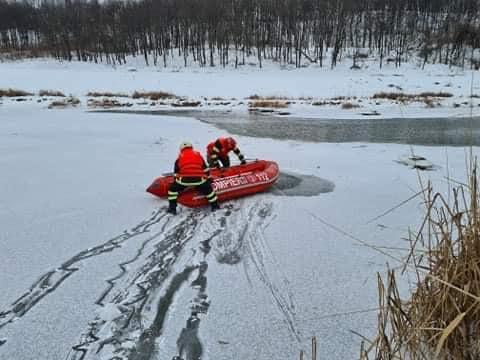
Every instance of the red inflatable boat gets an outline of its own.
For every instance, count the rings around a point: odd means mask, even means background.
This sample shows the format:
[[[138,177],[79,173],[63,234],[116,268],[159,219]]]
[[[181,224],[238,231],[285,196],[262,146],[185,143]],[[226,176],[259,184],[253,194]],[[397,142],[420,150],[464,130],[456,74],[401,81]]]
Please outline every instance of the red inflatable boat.
[[[224,201],[253,194],[267,190],[278,178],[279,174],[279,169],[277,164],[273,161],[257,160],[256,161],[223,169],[212,169],[210,174],[213,180],[212,183],[213,188],[217,193],[218,201]],[[169,186],[173,183],[174,178],[173,174],[157,178],[145,191],[163,198],[167,198]],[[207,205],[208,202],[206,198],[193,189],[187,189],[181,193],[178,199],[179,203],[189,207],[197,207]]]

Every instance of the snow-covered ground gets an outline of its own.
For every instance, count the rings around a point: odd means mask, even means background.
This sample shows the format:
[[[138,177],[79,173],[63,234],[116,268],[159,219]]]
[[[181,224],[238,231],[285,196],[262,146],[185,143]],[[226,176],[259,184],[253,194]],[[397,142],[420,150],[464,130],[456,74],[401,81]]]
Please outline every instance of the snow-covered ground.
[[[1,99],[0,110],[0,285],[0,359],[171,359],[177,355],[190,359],[296,359],[301,348],[308,349],[311,336],[316,336],[321,359],[356,359],[362,340],[351,331],[372,337],[376,323],[377,289],[376,271],[385,272],[387,262],[393,268],[408,246],[404,238],[421,223],[424,207],[419,196],[391,212],[387,211],[411,197],[430,179],[437,191],[448,192],[447,176],[464,181],[468,149],[458,147],[360,143],[320,143],[237,136],[241,150],[250,158],[275,159],[283,172],[305,179],[313,178],[323,191],[315,196],[293,189],[258,195],[223,204],[219,212],[181,207],[178,216],[166,215],[165,201],[148,195],[144,189],[161,173],[170,171],[181,141],[189,140],[202,152],[208,142],[226,132],[193,118],[86,112],[85,92],[96,90],[108,91],[163,90],[193,98],[221,96],[243,98],[253,94],[298,97],[330,98],[342,95],[366,98],[395,80],[405,92],[444,91],[447,83],[456,100],[470,96],[471,74],[432,65],[425,73],[414,67],[331,72],[313,67],[297,70],[169,69],[139,68],[134,73],[122,67],[115,69],[102,65],[34,61],[0,64],[0,88],[16,88],[36,92],[41,89],[59,90],[82,98],[81,107],[46,110],[46,102]],[[431,171],[418,171],[396,160],[414,152],[435,165]],[[382,107],[385,116],[397,117],[394,107],[412,116],[415,108],[392,104]],[[348,113],[336,107],[328,110],[340,118]],[[479,114],[466,106],[454,109],[459,112]],[[438,110],[442,116],[453,115],[444,105]],[[314,117],[328,116],[320,111]]]
[[[199,103],[194,109],[217,109],[246,112],[253,102],[249,97],[254,96],[279,98],[281,102],[288,102],[287,107],[275,109],[275,114],[280,114],[316,118],[358,118],[447,117],[468,116],[480,107],[480,78],[476,72],[438,64],[428,65],[423,70],[420,63],[409,62],[396,69],[392,64],[386,64],[380,69],[376,61],[365,59],[360,70],[351,70],[349,61],[343,62],[331,71],[329,66],[320,67],[314,64],[300,69],[268,62],[260,69],[253,58],[236,70],[233,65],[225,68],[219,66],[202,68],[192,65],[186,68],[180,65],[158,66],[144,66],[143,57],[129,60],[129,64],[115,67],[109,65],[77,62],[60,62],[49,59],[28,60],[0,63],[0,89],[15,88],[38,94],[39,90],[55,90],[77,97],[83,107],[88,107],[88,100],[102,100],[102,97],[95,98],[86,96],[88,92],[103,92],[120,93],[131,96],[134,91],[165,91],[180,97],[172,100],[151,101],[147,99],[113,98],[121,105],[143,110],[172,108],[172,103],[179,106],[186,101]],[[423,92],[448,93],[453,97],[429,99],[427,104],[422,100],[404,102],[371,98],[376,94],[382,92],[392,93],[419,94]],[[38,102],[40,107],[47,107],[54,99],[46,97],[40,98],[36,96],[28,100]],[[345,103],[352,104],[353,108],[343,108]]]

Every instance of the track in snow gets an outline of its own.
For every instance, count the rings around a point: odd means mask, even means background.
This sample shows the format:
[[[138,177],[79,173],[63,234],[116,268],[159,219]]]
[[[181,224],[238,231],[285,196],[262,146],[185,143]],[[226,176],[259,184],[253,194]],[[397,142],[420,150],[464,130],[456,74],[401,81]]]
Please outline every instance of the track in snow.
[[[266,217],[271,214],[271,208],[263,208],[258,213],[259,216],[255,216],[255,212],[249,211],[246,225],[250,228],[245,232],[248,237],[246,249],[248,255],[245,264],[247,274],[249,270],[248,266],[252,264],[256,274],[264,284],[278,308],[283,315],[284,320],[288,327],[293,338],[299,342],[301,341],[301,335],[298,327],[295,310],[296,306],[294,295],[290,288],[290,284],[288,279],[274,255],[263,234],[262,227]],[[273,279],[277,278],[280,282]]]
[[[130,230],[126,230],[121,234],[110,239],[101,244],[91,248],[85,249],[64,262],[58,267],[47,272],[39,277],[37,281],[32,284],[30,288],[7,308],[0,311],[0,330],[13,321],[23,317],[28,312],[38,303],[48,295],[52,293],[65,281],[76,272],[80,270],[83,261],[106,253],[110,253],[119,248],[130,239],[149,232],[151,227],[165,220],[165,208],[161,208],[151,214],[149,218],[144,220]]]
[[[120,273],[108,281],[109,286],[96,303],[100,306],[97,315],[67,358],[71,360],[82,360],[102,358],[120,360],[155,360],[157,355],[157,344],[169,326],[167,315],[181,289],[188,286],[193,297],[185,314],[186,324],[177,337],[177,353],[171,355],[171,359],[196,360],[201,358],[204,346],[199,339],[201,318],[207,315],[210,302],[207,291],[208,266],[210,261],[233,265],[243,262],[246,276],[259,278],[272,298],[272,304],[278,308],[292,336],[298,340],[300,336],[295,316],[295,305],[288,281],[278,265],[263,236],[263,232],[273,219],[273,204],[260,201],[239,200],[212,214],[204,210],[186,210],[169,222],[162,223],[158,232],[145,240],[135,257],[130,260],[128,269],[122,263]]]
[[[172,273],[172,267],[183,248],[193,236],[199,223],[208,213],[204,211],[188,211],[186,216],[180,215],[176,218],[169,216],[170,222],[163,224],[158,232],[144,242],[134,258],[129,261],[130,264],[138,262],[136,270],[122,279],[121,286],[118,282],[119,277],[117,276],[110,280],[108,291],[101,295],[97,304],[102,306],[96,319],[90,323],[89,327],[78,344],[73,346],[69,359],[97,358],[98,354],[106,348],[115,348],[116,356],[119,360],[126,357],[120,353],[127,352],[120,347],[131,343],[132,333],[142,328],[142,316],[146,307],[152,307],[152,297],[160,290],[166,279]],[[194,270],[195,266],[189,266],[181,273],[175,275],[171,285],[158,306],[168,308],[177,285],[181,283],[188,274]],[[158,311],[159,316],[155,322],[163,324],[162,309]],[[148,332],[141,337],[144,342],[148,342]],[[124,265],[120,274],[124,274]],[[116,286],[116,291],[111,290]]]
[[[273,219],[273,205],[259,199],[255,201],[239,200],[231,204],[224,204],[221,210],[213,214],[204,209],[183,209],[176,218],[166,214],[166,208],[162,207],[153,212],[151,216],[130,229],[96,246],[82,251],[62,263],[59,267],[42,274],[36,282],[7,308],[0,312],[0,330],[13,321],[20,319],[41,301],[56,290],[76,272],[81,271],[84,261],[113,252],[134,237],[140,237],[141,243],[132,258],[118,264],[120,270],[106,281],[106,286],[95,302],[99,306],[97,314],[66,358],[70,360],[82,360],[104,358],[119,360],[155,360],[157,343],[169,325],[166,315],[174,302],[174,297],[183,287],[188,286],[192,289],[189,309],[185,309],[186,325],[177,336],[177,354],[171,354],[172,359],[195,360],[201,358],[204,349],[199,337],[201,318],[207,315],[210,302],[207,292],[208,263],[213,260],[227,266],[242,263],[248,280],[255,277],[261,280],[293,337],[299,339],[299,332],[295,317],[295,304],[287,278],[282,272],[262,234]],[[8,340],[0,338],[0,347]]]

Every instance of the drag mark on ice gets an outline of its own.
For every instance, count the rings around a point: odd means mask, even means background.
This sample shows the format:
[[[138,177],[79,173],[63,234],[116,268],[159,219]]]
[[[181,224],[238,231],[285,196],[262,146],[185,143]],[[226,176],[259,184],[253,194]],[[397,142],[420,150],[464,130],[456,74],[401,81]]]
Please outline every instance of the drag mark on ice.
[[[206,291],[208,266],[207,257],[211,249],[210,242],[221,235],[225,231],[226,219],[231,213],[232,205],[224,205],[223,210],[227,209],[225,216],[217,217],[222,211],[218,212],[214,215],[203,219],[194,232],[192,238],[200,251],[194,250],[193,258],[187,262],[194,265],[186,264],[182,272],[175,274],[166,293],[160,300],[158,304],[155,319],[151,326],[143,332],[128,358],[130,360],[148,360],[156,358],[157,354],[156,348],[157,340],[168,326],[165,322],[167,312],[172,304],[174,295],[180,290],[193,272],[197,271],[197,276],[189,285],[198,292],[191,302],[190,313],[185,326],[181,331],[177,340],[177,356],[172,359],[196,360],[201,358],[203,351],[203,347],[199,336],[200,314],[206,315],[210,304]]]
[[[160,225],[160,230],[145,240],[135,256],[127,262],[120,264],[121,273],[108,281],[109,286],[96,303],[101,306],[96,317],[90,324],[77,345],[73,346],[73,353],[66,358],[70,360],[87,360],[100,358],[122,360],[152,360],[158,355],[158,341],[169,328],[167,314],[172,308],[175,297],[193,274],[198,273],[189,286],[198,290],[192,299],[186,323],[177,338],[177,356],[186,360],[200,358],[203,353],[203,345],[200,341],[200,320],[207,314],[210,302],[206,289],[207,283],[208,255],[213,249],[217,262],[234,266],[242,261],[246,272],[252,278],[258,279],[272,297],[272,304],[278,308],[293,337],[299,340],[293,297],[289,283],[263,237],[263,232],[274,218],[272,204],[259,201],[238,200],[236,206],[225,204],[221,211],[213,214],[203,211],[188,210],[186,216],[180,215]],[[125,265],[134,263],[138,264],[135,270]],[[192,258],[188,254],[187,248],[192,250]],[[251,272],[248,268],[248,264],[252,265]]]
[[[301,335],[298,326],[296,317],[294,296],[290,288],[289,280],[281,269],[282,268],[268,245],[263,233],[269,224],[264,224],[266,218],[270,216],[272,212],[272,204],[267,204],[260,208],[254,207],[249,211],[247,225],[250,229],[244,233],[248,238],[246,245],[248,256],[248,260],[252,262],[259,277],[270,293],[276,305],[283,316],[292,336],[299,342],[301,341]],[[280,281],[279,285],[274,279],[275,276]],[[267,261],[269,264],[268,268],[266,265]],[[248,273],[248,267],[245,272]]]
[[[77,267],[85,260],[114,250],[121,247],[123,243],[132,238],[144,233],[149,232],[150,227],[160,222],[165,216],[165,209],[161,208],[156,211],[147,219],[141,222],[130,230],[125,230],[122,234],[112,238],[101,244],[82,251],[63,263],[57,268],[49,271],[39,277],[37,281],[33,283],[29,290],[12,303],[10,307],[0,312],[0,329],[18,318],[20,318],[33,308],[36,304],[49,294],[53,292],[68,278],[81,268]]]
[[[188,277],[199,266],[186,266],[182,272],[172,275],[172,268],[185,245],[194,237],[199,223],[206,215],[202,212],[190,211],[186,217],[177,216],[177,220],[162,225],[161,229],[154,235],[144,241],[137,253],[128,263],[140,260],[140,265],[138,270],[129,274],[125,266],[120,274],[110,281],[114,283],[100,298],[97,304],[103,305],[78,344],[73,347],[74,353],[67,358],[73,360],[90,359],[97,359],[100,353],[105,354],[108,358],[123,359],[143,359],[153,351],[155,339],[162,331],[166,314],[174,295],[178,289]],[[157,296],[164,291],[158,302],[155,318],[151,325],[145,329],[144,311],[150,309]],[[119,287],[116,281],[121,278],[125,278],[125,274],[129,275],[122,286],[113,295],[111,290],[115,287]],[[151,252],[147,255],[143,255],[147,246]],[[155,244],[151,244],[153,239],[157,240]],[[165,282],[171,277],[169,284]]]
[[[198,277],[191,283],[191,287],[198,288],[197,294],[192,303],[190,315],[186,322],[186,326],[181,331],[177,340],[178,358],[187,360],[192,359],[201,359],[203,352],[203,347],[199,336],[200,318],[200,314],[207,314],[210,303],[206,292],[207,280],[206,274],[208,267],[208,263],[205,261],[200,263],[198,270]],[[173,359],[177,359],[174,356]]]
[[[203,352],[203,346],[199,334],[200,329],[201,315],[207,315],[210,304],[207,292],[207,277],[206,275],[208,268],[207,258],[211,248],[210,242],[222,235],[225,231],[227,217],[231,215],[232,206],[227,204],[227,211],[218,220],[220,227],[214,223],[206,224],[206,233],[207,239],[200,241],[200,248],[201,259],[197,260],[199,263],[197,276],[190,285],[193,288],[197,289],[196,295],[191,302],[190,313],[185,326],[181,331],[176,341],[177,349],[177,355],[171,358],[177,360],[185,359],[186,360],[201,359]],[[217,218],[213,217],[212,219],[216,222]]]
[[[148,244],[153,240],[157,238],[164,233],[166,227],[169,223],[169,217],[162,225],[160,230],[151,236],[144,240],[142,244],[135,255],[135,256],[128,260],[119,264],[120,269],[121,269],[120,273],[113,277],[105,281],[109,284],[109,285],[98,299],[97,298],[96,304],[101,306],[105,305],[103,303],[104,300],[109,294],[115,286],[117,281],[123,277],[128,271],[127,266],[133,263],[139,259]]]
[[[300,333],[298,328],[295,310],[296,306],[293,293],[288,279],[277,260],[264,237],[264,232],[274,219],[272,203],[266,203],[258,200],[250,206],[248,200],[238,201],[240,207],[233,211],[239,213],[229,218],[228,223],[218,240],[215,249],[217,261],[223,264],[234,265],[242,263],[245,271],[246,278],[250,285],[254,286],[254,278],[258,278],[265,287],[272,297],[273,303],[281,313],[293,338],[300,342]]]

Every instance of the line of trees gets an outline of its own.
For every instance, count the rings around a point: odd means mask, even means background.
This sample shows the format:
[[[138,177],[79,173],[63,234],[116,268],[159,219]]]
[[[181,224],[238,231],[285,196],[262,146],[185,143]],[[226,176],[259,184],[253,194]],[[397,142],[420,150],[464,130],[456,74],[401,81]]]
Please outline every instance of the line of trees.
[[[116,63],[125,63],[127,56],[143,56],[146,63],[167,65],[172,54],[182,56],[186,67],[192,60],[203,66],[225,65],[233,61],[236,66],[244,64],[247,56],[255,55],[261,67],[265,59],[302,66],[306,61],[334,67],[348,48],[351,53],[354,67],[359,58],[372,54],[378,55],[380,67],[386,61],[393,61],[399,67],[409,53],[418,53],[425,62],[479,66],[474,56],[480,47],[479,0],[162,0],[116,1],[101,3],[97,1],[70,0],[60,3],[44,2],[36,3],[0,1],[0,52],[23,52],[47,54],[60,59]]]

